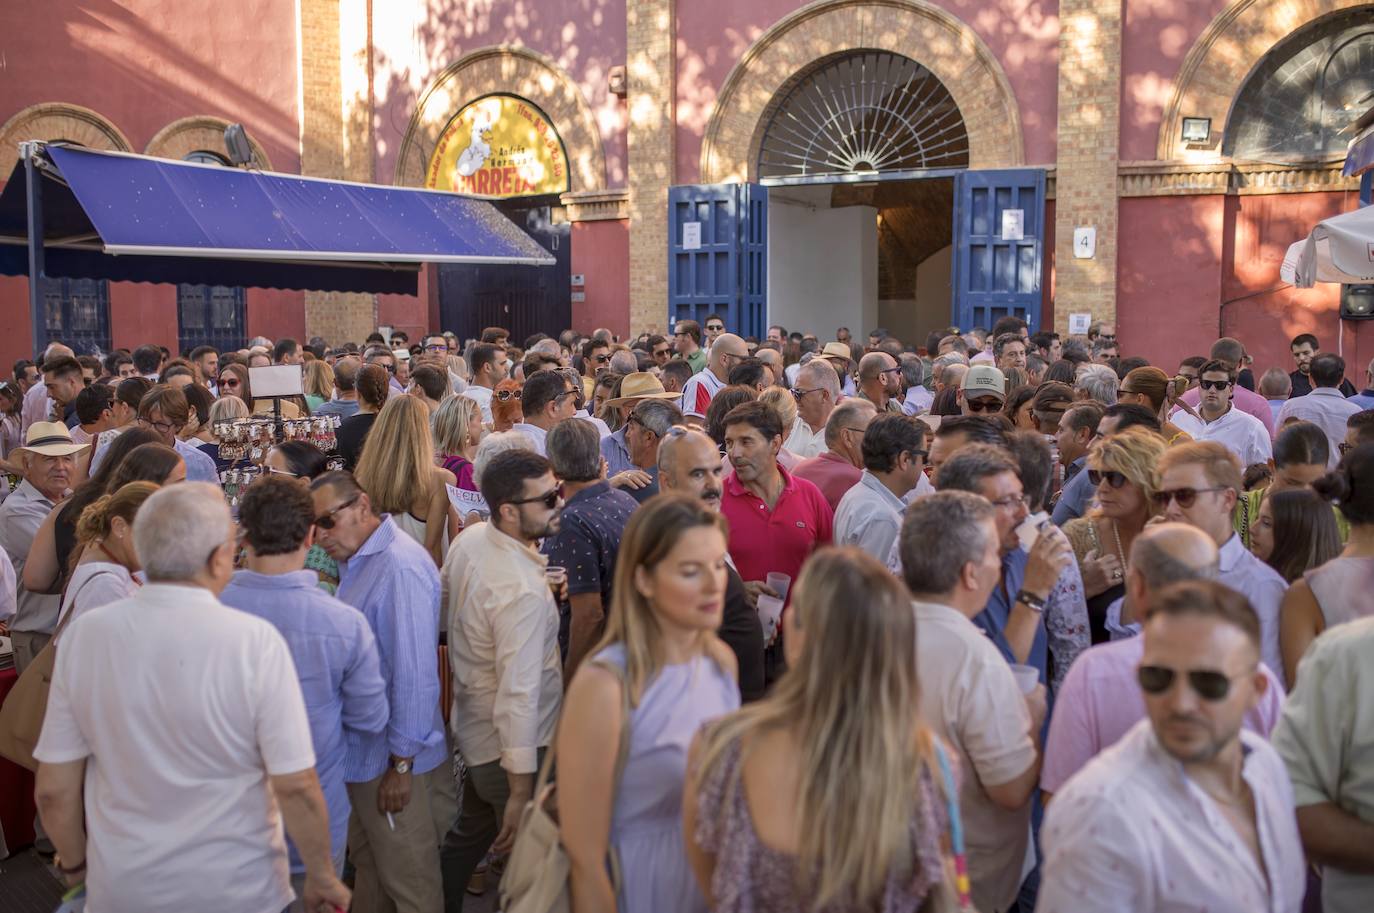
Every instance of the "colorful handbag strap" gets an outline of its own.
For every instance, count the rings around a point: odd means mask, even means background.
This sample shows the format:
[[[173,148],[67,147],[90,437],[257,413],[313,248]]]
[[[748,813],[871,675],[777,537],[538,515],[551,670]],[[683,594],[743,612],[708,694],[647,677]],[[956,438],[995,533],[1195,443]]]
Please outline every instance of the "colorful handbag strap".
[[[951,850],[954,860],[956,880],[955,885],[960,909],[967,909],[971,908],[970,883],[968,875],[964,835],[955,783],[947,754],[940,741],[936,738],[934,745],[944,786],[951,838]]]

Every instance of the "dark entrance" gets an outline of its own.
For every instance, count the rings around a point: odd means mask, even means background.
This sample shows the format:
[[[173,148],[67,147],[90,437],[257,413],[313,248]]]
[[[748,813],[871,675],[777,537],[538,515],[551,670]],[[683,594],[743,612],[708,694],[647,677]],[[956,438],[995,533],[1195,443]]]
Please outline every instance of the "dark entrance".
[[[479,338],[483,327],[498,326],[508,329],[517,344],[538,331],[554,335],[571,325],[570,248],[571,227],[556,194],[491,201],[495,206],[557,259],[555,265],[547,267],[508,265],[442,265],[438,267],[441,329],[453,331],[460,339]]]

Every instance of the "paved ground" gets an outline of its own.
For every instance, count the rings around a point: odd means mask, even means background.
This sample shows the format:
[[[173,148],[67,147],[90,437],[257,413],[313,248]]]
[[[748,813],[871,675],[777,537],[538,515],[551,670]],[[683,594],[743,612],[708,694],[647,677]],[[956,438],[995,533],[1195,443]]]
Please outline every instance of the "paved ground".
[[[52,913],[60,905],[63,889],[31,847],[0,863],[0,910],[4,913]]]

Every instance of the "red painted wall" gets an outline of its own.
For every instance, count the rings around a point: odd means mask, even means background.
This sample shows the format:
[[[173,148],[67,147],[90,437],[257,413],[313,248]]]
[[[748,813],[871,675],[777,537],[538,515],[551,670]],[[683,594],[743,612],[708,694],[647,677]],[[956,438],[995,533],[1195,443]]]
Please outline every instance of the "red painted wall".
[[[624,339],[629,336],[629,223],[625,220],[605,220],[572,223],[571,273],[584,275],[586,280],[586,302],[572,304],[572,326],[586,332],[599,327],[607,327]],[[664,326],[645,328],[651,332],[663,332]]]
[[[246,293],[246,305],[247,317],[245,338],[249,339],[260,335],[273,340],[288,336],[302,343],[307,340],[304,313],[304,293],[299,291],[249,288]]]
[[[689,184],[699,181],[701,142],[718,94],[731,70],[763,32],[804,4],[795,0],[759,0],[749,3],[708,0],[702,3],[677,5],[677,144],[675,184]],[[998,59],[1007,76],[1021,115],[1027,163],[1042,165],[1056,161],[1057,100],[1058,0],[931,0],[970,26]],[[920,63],[920,48],[911,48],[907,54]],[[799,67],[810,61],[797,61]]]

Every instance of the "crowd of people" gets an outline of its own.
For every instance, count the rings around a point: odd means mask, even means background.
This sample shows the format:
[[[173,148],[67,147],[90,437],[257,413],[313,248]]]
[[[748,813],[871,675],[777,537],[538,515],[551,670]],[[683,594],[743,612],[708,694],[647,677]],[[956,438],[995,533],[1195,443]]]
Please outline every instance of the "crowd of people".
[[[0,384],[0,622],[20,671],[50,678],[30,759],[50,864],[101,913],[171,913],[212,902],[228,912],[454,913],[498,881],[508,909],[548,911],[559,896],[577,913],[981,910],[985,913],[1200,910],[1353,913],[1374,905],[1374,373],[1356,391],[1343,361],[1307,333],[1292,340],[1294,368],[1254,372],[1242,341],[1225,337],[1175,364],[1149,364],[1107,323],[1065,338],[1005,316],[990,330],[945,328],[918,342],[840,328],[833,340],[771,326],[762,340],[739,336],[714,315],[622,342],[606,329],[516,340],[497,326],[464,343],[451,334],[341,342],[256,339],[237,352],[201,346],[180,357],[151,345],[94,359],[55,343]],[[254,368],[300,366],[300,396],[254,398]],[[531,866],[536,819],[556,821],[558,865]],[[285,422],[309,433],[239,439],[231,429]]]

